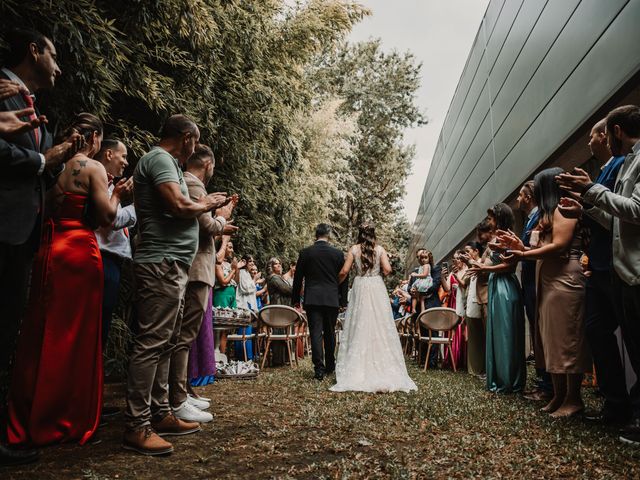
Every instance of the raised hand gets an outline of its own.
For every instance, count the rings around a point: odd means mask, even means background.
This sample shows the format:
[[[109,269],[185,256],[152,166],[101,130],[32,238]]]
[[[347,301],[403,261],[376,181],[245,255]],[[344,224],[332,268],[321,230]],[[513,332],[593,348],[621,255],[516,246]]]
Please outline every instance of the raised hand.
[[[571,173],[565,172],[560,174],[555,177],[556,181],[561,189],[569,191],[583,194],[592,183],[592,180],[586,171],[580,168],[575,168]]]
[[[503,230],[498,230],[496,233],[496,237],[495,242],[491,245],[495,245],[497,249],[502,250],[524,250],[525,248],[524,244],[520,238],[516,234],[510,230],[505,231]]]
[[[84,147],[86,143],[84,137],[77,132],[75,130],[65,141],[51,148],[44,153],[45,161],[47,167],[56,167],[64,163],[74,156],[76,153]]]
[[[113,195],[117,195],[121,200],[128,200],[133,192],[133,176],[128,179],[121,179],[115,186],[113,191]]]
[[[214,192],[200,198],[197,202],[204,205],[207,211],[215,210],[226,204],[229,200],[227,198],[226,193],[220,192]]]
[[[46,116],[42,115],[31,120],[24,121],[23,118],[27,118],[34,113],[34,108],[26,108],[18,111],[12,111],[0,112],[0,136],[5,136],[10,138],[11,136],[21,134],[39,127],[47,122]]]
[[[573,219],[577,219],[581,218],[583,211],[583,207],[581,203],[573,198],[565,197],[561,197],[558,207],[558,211],[566,218]]]

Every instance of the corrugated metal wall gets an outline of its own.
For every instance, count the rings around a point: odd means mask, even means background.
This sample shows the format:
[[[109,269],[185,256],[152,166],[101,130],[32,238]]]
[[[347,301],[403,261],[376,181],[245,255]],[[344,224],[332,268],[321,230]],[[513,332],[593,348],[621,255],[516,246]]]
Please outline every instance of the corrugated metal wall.
[[[489,5],[468,58],[441,131],[414,226],[413,249],[423,245],[432,250],[436,259],[442,258],[467,236],[485,215],[488,207],[507,198],[640,69],[640,0],[493,0]]]

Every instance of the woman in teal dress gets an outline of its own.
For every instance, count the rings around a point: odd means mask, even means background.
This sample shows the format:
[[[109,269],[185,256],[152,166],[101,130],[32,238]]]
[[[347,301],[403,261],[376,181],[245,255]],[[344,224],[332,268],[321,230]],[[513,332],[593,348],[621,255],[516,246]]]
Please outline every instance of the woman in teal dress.
[[[489,273],[488,290],[488,305],[486,343],[486,375],[487,389],[496,393],[514,393],[523,391],[526,383],[525,342],[525,327],[524,310],[519,282],[515,274],[515,265],[502,262],[498,251],[492,251],[486,264],[476,266],[472,270],[477,273],[483,271]],[[496,229],[505,231],[513,228],[514,216],[510,207],[502,202],[489,209],[489,218],[494,221]]]

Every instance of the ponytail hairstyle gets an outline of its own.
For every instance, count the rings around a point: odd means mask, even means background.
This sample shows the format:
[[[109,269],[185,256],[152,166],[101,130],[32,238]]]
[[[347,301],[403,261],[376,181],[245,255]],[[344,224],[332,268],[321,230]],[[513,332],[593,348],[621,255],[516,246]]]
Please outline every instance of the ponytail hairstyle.
[[[559,187],[555,179],[557,175],[563,172],[563,168],[556,167],[543,170],[534,176],[534,194],[536,202],[540,210],[540,218],[539,225],[542,231],[542,236],[546,236],[551,232],[553,225],[553,217],[562,195]]]
[[[375,257],[374,251],[376,244],[376,240],[375,227],[367,223],[360,225],[359,229],[357,243],[361,244],[361,259],[363,270],[365,273],[373,268]]]

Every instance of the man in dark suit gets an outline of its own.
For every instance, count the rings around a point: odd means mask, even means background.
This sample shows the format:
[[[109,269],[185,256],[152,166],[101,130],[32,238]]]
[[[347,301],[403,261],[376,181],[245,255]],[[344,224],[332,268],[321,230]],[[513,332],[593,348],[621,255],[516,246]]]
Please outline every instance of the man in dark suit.
[[[328,243],[332,228],[327,224],[321,223],[316,228],[316,242],[301,251],[297,260],[292,292],[292,304],[299,308],[300,298],[304,279],[304,288],[303,303],[309,322],[315,378],[321,380],[335,370],[335,326],[339,309],[346,306],[347,298],[348,280],[338,284],[338,275],[344,263],[344,253]]]
[[[4,135],[0,150],[2,156],[0,182],[0,292],[0,372],[2,396],[0,406],[4,410],[10,360],[14,351],[16,339],[26,300],[33,254],[38,247],[45,189],[53,185],[64,164],[82,145],[82,138],[75,134],[62,144],[52,147],[52,138],[45,126],[46,120],[39,115],[33,104],[33,93],[45,89],[52,88],[60,72],[56,62],[56,51],[51,41],[40,33],[26,30],[14,30],[7,34],[6,39],[9,45],[9,52],[5,60],[6,67],[0,71],[0,79],[7,80],[18,86],[18,93],[0,100],[0,112],[18,111],[29,112],[24,121],[32,125],[33,129],[18,129],[19,133]],[[0,445],[0,466],[35,460],[35,456],[27,453],[8,450]]]

